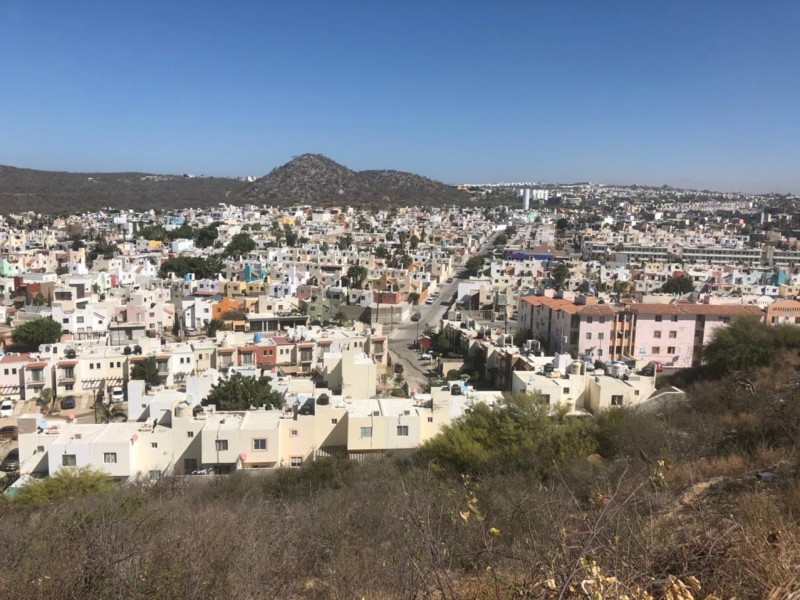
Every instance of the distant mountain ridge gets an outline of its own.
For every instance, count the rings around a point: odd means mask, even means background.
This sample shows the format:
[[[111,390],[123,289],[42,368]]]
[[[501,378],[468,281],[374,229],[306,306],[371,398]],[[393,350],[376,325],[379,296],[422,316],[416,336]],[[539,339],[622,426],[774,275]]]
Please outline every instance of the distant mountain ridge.
[[[461,201],[466,197],[465,193],[452,186],[415,174],[391,170],[376,170],[354,171],[320,154],[305,154],[297,157],[247,186],[238,196],[254,203],[327,205],[345,203],[354,205],[419,204],[426,205]]]
[[[415,174],[390,170],[371,170],[356,172],[320,154],[303,154],[251,183],[231,178],[191,177],[130,172],[112,173],[82,173],[43,171],[0,165],[0,212],[5,213],[31,210],[42,213],[75,212],[110,207],[121,209],[208,207],[223,202],[235,204],[248,203],[278,205],[306,204],[326,206],[340,204],[363,206],[410,205],[427,205],[462,201],[467,195],[456,188]]]

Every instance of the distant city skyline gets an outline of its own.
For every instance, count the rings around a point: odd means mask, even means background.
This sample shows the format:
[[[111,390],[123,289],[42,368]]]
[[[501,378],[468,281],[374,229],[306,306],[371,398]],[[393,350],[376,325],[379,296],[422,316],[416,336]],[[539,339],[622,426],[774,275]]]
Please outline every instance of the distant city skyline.
[[[795,106],[800,84],[791,74],[800,62],[800,5],[794,2],[678,1],[658,5],[634,2],[507,3],[351,2],[240,3],[221,12],[219,4],[201,0],[188,6],[150,2],[132,4],[0,1],[0,164],[36,169],[97,172],[124,171],[225,176],[262,176],[301,153],[321,153],[355,170],[388,168],[409,171],[452,184],[497,181],[594,182],[615,185],[639,184],[750,193],[800,193],[800,124]]]

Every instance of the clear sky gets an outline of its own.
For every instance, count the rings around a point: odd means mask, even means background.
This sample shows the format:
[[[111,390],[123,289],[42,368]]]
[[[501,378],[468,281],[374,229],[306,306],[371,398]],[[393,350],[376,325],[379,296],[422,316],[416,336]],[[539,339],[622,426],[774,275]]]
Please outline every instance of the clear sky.
[[[0,0],[0,164],[56,170],[93,171],[133,170],[214,175],[262,175],[300,153],[320,152],[354,169],[393,168],[412,171],[451,183],[502,181],[585,181],[662,184],[744,191],[800,191],[800,1],[671,0],[667,1],[402,0],[242,1]]]

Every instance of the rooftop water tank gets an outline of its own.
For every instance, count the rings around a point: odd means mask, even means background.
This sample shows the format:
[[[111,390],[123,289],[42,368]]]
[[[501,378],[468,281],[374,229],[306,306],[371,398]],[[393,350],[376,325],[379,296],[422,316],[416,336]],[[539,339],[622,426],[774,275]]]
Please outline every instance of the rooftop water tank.
[[[567,375],[579,375],[581,371],[581,361],[574,361],[567,367]]]
[[[253,337],[254,344],[255,343],[259,343],[262,341],[262,337],[260,333],[255,333]]]

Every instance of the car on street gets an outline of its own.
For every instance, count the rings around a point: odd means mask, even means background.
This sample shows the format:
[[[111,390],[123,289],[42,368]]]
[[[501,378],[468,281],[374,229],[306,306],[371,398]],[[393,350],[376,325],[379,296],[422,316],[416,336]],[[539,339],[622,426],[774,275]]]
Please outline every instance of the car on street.
[[[7,472],[11,472],[19,470],[19,448],[14,448],[8,453],[0,465],[0,470]]]
[[[124,392],[122,387],[113,387],[110,394],[111,402],[115,404],[122,403],[124,402]]]
[[[415,322],[420,320],[421,318],[421,313],[418,311],[414,311],[411,316],[411,321],[413,321]]]
[[[13,401],[6,399],[8,400],[3,400],[0,404],[0,418],[5,418],[13,416],[14,405]]]
[[[454,281],[453,277],[449,277],[447,280],[447,283],[452,283]]]
[[[428,297],[425,302],[428,305],[432,305],[434,302],[434,298],[432,297]]]
[[[60,406],[62,410],[70,410],[76,408],[76,399],[74,395],[67,395],[62,398],[60,402]]]
[[[18,438],[18,427],[9,425],[4,427],[0,428],[0,440],[9,440],[16,441]]]
[[[650,364],[654,367],[656,372],[660,373],[664,371],[664,364],[658,361],[651,361]]]
[[[428,352],[425,352],[420,355],[420,359],[429,361],[432,360],[432,354]]]

